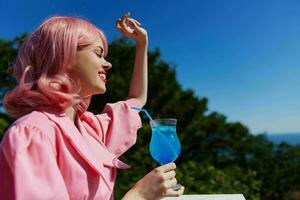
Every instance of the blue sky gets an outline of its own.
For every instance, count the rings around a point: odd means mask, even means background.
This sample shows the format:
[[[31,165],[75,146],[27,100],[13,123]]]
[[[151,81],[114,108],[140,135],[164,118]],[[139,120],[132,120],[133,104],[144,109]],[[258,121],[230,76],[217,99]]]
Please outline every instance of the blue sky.
[[[161,49],[163,59],[176,65],[178,80],[185,89],[192,88],[197,96],[209,98],[209,111],[217,111],[227,116],[229,121],[240,121],[248,126],[253,133],[268,132],[272,133],[283,132],[300,132],[299,114],[300,108],[300,55],[300,1],[294,0],[226,0],[188,0],[184,1],[134,0],[94,1],[49,0],[41,1],[26,0],[8,1],[0,0],[0,38],[11,39],[25,32],[31,32],[46,18],[53,15],[70,15],[83,17],[94,23],[103,30],[110,41],[120,35],[114,27],[115,20],[126,11],[130,11],[133,17],[139,20],[148,31],[150,50],[157,47]]]

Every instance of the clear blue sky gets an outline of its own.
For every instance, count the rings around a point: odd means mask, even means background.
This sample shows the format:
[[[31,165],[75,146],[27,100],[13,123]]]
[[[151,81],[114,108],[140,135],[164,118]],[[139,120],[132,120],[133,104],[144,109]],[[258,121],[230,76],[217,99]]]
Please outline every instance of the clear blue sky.
[[[209,111],[217,111],[226,115],[230,121],[240,121],[248,126],[253,133],[264,132],[300,132],[300,15],[300,1],[294,0],[201,0],[172,1],[168,0],[113,0],[101,1],[47,0],[41,1],[25,0],[0,0],[0,38],[11,39],[25,32],[31,32],[46,18],[51,15],[72,15],[84,17],[103,29],[110,41],[120,34],[114,27],[115,20],[126,11],[130,11],[133,17],[138,19],[148,31],[149,35],[150,49],[157,47],[161,49],[163,60],[176,64],[178,80],[185,89],[192,88],[198,96],[209,98]]]

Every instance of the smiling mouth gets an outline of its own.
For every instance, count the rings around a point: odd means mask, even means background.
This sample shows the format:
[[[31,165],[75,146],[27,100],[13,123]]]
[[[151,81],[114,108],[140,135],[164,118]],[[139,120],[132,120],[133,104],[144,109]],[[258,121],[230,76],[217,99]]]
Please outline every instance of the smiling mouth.
[[[105,83],[107,82],[106,77],[106,75],[104,73],[98,72],[98,74],[101,80]]]

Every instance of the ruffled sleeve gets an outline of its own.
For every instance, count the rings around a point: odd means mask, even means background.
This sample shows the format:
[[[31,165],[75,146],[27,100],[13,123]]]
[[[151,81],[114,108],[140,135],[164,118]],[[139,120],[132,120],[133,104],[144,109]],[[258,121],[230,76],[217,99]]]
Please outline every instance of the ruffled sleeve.
[[[142,127],[141,119],[139,115],[139,111],[131,109],[131,107],[141,107],[141,106],[138,100],[133,98],[131,98],[124,101],[120,101],[115,103],[110,103],[106,104],[102,113],[97,115],[96,116],[100,124],[102,131],[102,136],[100,136],[102,140],[105,144],[109,151],[113,153],[117,156],[120,156],[136,143],[137,134],[137,130]]]
[[[68,193],[56,161],[55,149],[49,137],[41,129],[30,124],[21,124],[13,124],[6,132],[0,147],[0,193],[2,198],[7,199],[69,199]]]

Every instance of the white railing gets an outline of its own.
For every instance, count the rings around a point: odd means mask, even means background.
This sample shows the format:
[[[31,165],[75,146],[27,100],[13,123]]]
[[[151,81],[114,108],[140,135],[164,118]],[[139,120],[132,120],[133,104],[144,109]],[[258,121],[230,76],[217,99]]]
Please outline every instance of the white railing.
[[[194,194],[196,195],[183,195],[179,197],[171,197],[165,198],[162,200],[246,200],[242,194],[227,194],[209,195],[198,195]]]

